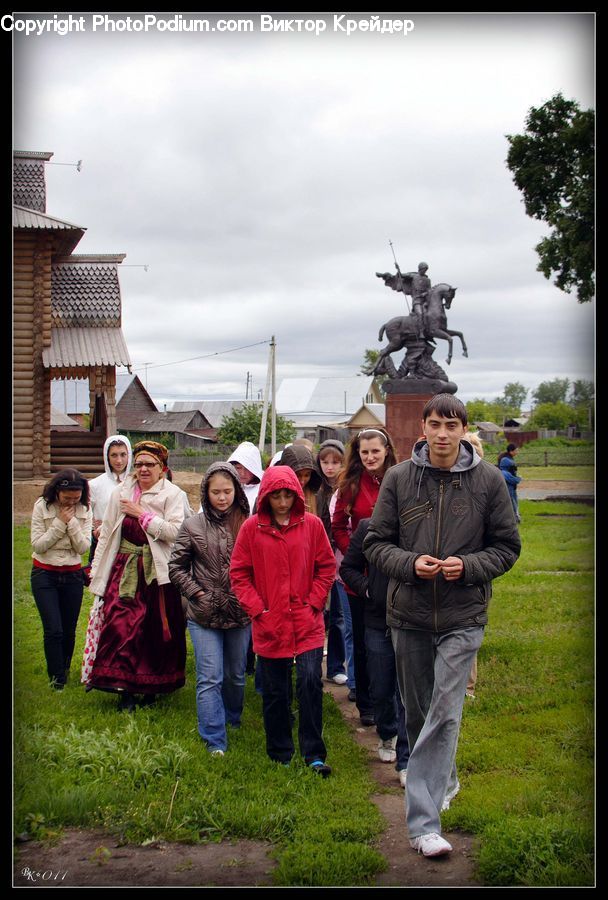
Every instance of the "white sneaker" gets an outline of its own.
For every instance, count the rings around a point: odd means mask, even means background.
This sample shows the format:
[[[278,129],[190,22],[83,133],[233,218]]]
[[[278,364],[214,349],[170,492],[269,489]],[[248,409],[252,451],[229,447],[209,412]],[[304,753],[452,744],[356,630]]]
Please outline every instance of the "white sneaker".
[[[339,673],[333,676],[329,679],[335,683],[335,684],[342,685],[346,683],[348,679],[347,674]]]
[[[407,769],[403,769],[398,771],[399,780],[402,787],[405,788],[406,786],[407,773]]]
[[[381,761],[387,763],[396,762],[396,752],[395,748],[396,744],[396,736],[394,737],[383,741],[381,740],[378,744],[378,755]]]
[[[210,754],[211,756],[216,757],[224,756],[224,751],[218,748],[217,748],[213,750],[212,750]]]
[[[458,780],[453,789],[447,792],[444,799],[441,807],[441,811],[447,811],[450,807],[450,803],[455,797],[458,793],[460,789],[460,784]]]
[[[434,857],[444,855],[453,851],[453,847],[437,833],[430,833],[424,834],[410,840],[410,846],[426,857]]]

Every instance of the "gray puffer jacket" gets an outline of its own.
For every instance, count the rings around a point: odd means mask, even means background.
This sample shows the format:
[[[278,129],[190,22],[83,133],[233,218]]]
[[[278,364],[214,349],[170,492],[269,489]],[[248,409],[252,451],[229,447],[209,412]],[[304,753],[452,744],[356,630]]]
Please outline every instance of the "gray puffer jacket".
[[[492,580],[508,571],[520,555],[521,543],[510,498],[500,471],[480,458],[470,443],[464,438],[461,442],[459,457],[450,471],[437,469],[430,465],[426,440],[417,442],[411,459],[390,468],[384,477],[363,547],[367,559],[389,577],[387,600],[387,624],[391,626],[440,632],[460,627],[486,624]],[[464,574],[458,582],[447,582],[440,573],[432,580],[419,579],[414,570],[415,560],[424,553],[442,559],[455,555],[464,561]]]
[[[206,628],[227,629],[246,626],[251,621],[233,594],[229,574],[230,560],[234,544],[234,540],[226,516],[214,510],[209,501],[208,491],[210,478],[215,474],[227,475],[235,484],[235,498],[232,508],[237,507],[246,518],[249,514],[249,504],[235,469],[230,463],[218,462],[210,466],[201,485],[202,511],[184,521],[176,539],[169,563],[169,576],[171,581],[187,599],[186,617]]]

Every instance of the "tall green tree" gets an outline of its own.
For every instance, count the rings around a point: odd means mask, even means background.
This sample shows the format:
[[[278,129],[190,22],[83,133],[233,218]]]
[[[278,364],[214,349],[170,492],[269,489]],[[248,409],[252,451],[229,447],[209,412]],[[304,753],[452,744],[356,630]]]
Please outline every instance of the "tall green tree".
[[[516,416],[520,413],[527,396],[528,390],[522,383],[515,382],[505,384],[503,397],[500,398],[511,414]]]
[[[593,402],[595,394],[595,387],[593,382],[588,380],[575,380],[572,384],[572,389],[569,401],[574,407],[581,406],[589,407]]]
[[[251,403],[233,411],[229,416],[224,416],[217,434],[218,442],[227,445],[235,445],[247,440],[258,445],[262,419],[262,404]],[[284,444],[292,441],[295,436],[295,428],[292,422],[277,414],[276,419],[276,440],[278,444]],[[272,407],[269,405],[265,436],[265,443],[271,443],[271,423]]]
[[[545,404],[566,403],[570,382],[568,378],[557,378],[550,381],[543,382],[531,393],[536,405]]]
[[[555,430],[565,430],[569,425],[576,424],[581,424],[579,416],[572,406],[563,402],[545,402],[536,406],[531,417],[527,423],[526,428],[528,430],[542,429]],[[584,418],[582,424],[585,425]]]
[[[523,195],[527,215],[547,223],[553,230],[535,247],[540,259],[537,269],[548,279],[557,272],[554,283],[559,289],[568,293],[575,289],[579,303],[590,301],[595,296],[594,257],[594,204],[595,114],[593,110],[581,110],[576,101],[568,100],[558,93],[543,105],[529,110],[524,134],[506,135],[510,147],[506,162],[516,185]]]

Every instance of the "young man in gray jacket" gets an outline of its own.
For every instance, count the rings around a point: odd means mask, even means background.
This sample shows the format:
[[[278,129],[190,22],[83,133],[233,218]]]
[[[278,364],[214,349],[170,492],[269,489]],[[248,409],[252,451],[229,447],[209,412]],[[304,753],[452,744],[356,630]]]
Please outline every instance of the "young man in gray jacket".
[[[463,403],[450,394],[437,394],[424,406],[422,424],[424,439],[416,442],[411,459],[392,467],[385,475],[363,547],[369,562],[390,577],[387,596],[387,623],[391,628],[399,685],[405,708],[410,751],[406,791],[406,818],[411,846],[428,857],[451,853],[452,847],[441,835],[440,815],[459,790],[455,759],[465,692],[472,661],[482,641],[493,579],[509,571],[519,556],[521,544],[510,497],[500,471],[480,458],[466,438],[467,416]]]

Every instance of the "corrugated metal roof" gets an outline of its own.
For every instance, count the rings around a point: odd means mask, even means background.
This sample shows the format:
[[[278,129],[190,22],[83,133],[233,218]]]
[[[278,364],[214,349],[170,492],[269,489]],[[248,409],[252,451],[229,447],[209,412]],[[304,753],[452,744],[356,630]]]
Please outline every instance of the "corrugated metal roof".
[[[261,401],[239,400],[188,400],[186,401],[174,401],[172,405],[172,411],[179,412],[196,409],[201,412],[213,428],[219,428],[224,417],[229,415],[236,410],[240,410],[243,406],[252,404],[261,405]]]
[[[79,427],[79,423],[75,420],[71,418],[53,405],[51,405],[50,423],[52,427],[65,426],[74,426]]]
[[[196,421],[201,414],[199,410],[191,409],[184,412],[151,412],[145,415],[140,419],[141,425],[141,431],[150,432],[180,432],[184,433],[197,428]],[[205,429],[204,418],[200,426]]]
[[[61,230],[65,229],[69,230],[73,229],[84,231],[87,229],[82,226],[53,217],[41,212],[37,212],[19,205],[13,205],[13,227],[26,229]]]
[[[277,412],[282,415],[316,411],[324,414],[351,415],[358,410],[371,390],[374,380],[373,376],[358,375],[340,378],[284,378],[277,391]]]
[[[51,303],[52,321],[54,325],[101,326],[118,326],[121,320],[121,296],[117,264],[125,255],[118,256],[71,258],[55,262],[52,266],[51,293]]]
[[[52,327],[51,332],[51,346],[43,350],[43,365],[48,368],[115,365],[131,366],[131,361],[121,329],[116,327]]]
[[[483,431],[490,432],[497,432],[502,429],[494,423],[490,422],[477,422],[472,423],[479,429]]]

